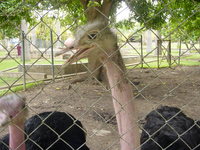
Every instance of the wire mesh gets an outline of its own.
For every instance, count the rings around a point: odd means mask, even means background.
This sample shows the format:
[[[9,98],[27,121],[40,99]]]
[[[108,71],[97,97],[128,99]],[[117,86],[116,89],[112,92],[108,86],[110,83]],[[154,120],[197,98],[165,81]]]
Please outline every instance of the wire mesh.
[[[130,5],[131,1],[127,1],[128,6],[121,2],[121,8],[116,10],[112,17],[108,17],[105,10],[100,10],[94,1],[86,5],[81,1],[85,9],[83,13],[91,12],[89,5],[94,5],[92,11],[99,14],[100,19],[83,24],[82,14],[77,13],[76,17],[71,17],[74,12],[67,6],[65,10],[59,8],[62,3],[76,8],[75,2],[57,2],[52,7],[50,1],[39,1],[34,3],[22,1],[11,11],[4,9],[0,10],[0,15],[8,19],[0,23],[0,39],[0,122],[4,119],[1,114],[8,116],[9,123],[0,127],[0,149],[8,149],[12,147],[8,142],[8,136],[4,136],[12,127],[26,135],[23,141],[14,149],[20,149],[25,142],[28,150],[29,143],[35,149],[54,149],[87,150],[87,145],[89,149],[100,150],[118,150],[124,144],[132,149],[145,150],[151,149],[158,150],[199,150],[200,146],[199,98],[200,94],[199,89],[200,84],[199,75],[200,46],[199,37],[195,38],[185,32],[186,25],[191,22],[191,18],[196,17],[198,22],[199,2],[191,1],[196,5],[188,16],[180,16],[180,20],[174,24],[170,22],[168,17],[175,16],[178,9],[171,8],[173,1],[148,1],[155,5],[160,4],[162,8],[150,18],[141,18],[144,24],[140,24],[135,20],[135,27],[118,27],[119,16],[125,16],[128,12],[137,15],[141,14]],[[20,112],[28,111],[26,118],[30,118],[25,123],[25,130],[19,126],[15,120],[20,115],[14,101],[8,104],[7,108],[13,108],[18,114],[13,117],[7,109],[2,107],[11,99],[5,97],[11,93],[15,93],[21,102],[21,95],[26,96],[25,107],[21,108]],[[124,113],[128,116],[133,115],[127,110],[133,103],[135,107],[134,114],[127,125],[127,130],[122,132],[119,128],[118,116]],[[168,14],[166,22],[159,30],[148,28],[147,24],[164,12]],[[26,11],[26,6],[29,10],[32,21],[19,18],[20,22],[10,21],[10,17],[17,13]],[[140,135],[135,137],[141,143],[136,146],[125,137],[136,128],[139,128]],[[12,23],[18,35],[12,37],[6,36],[5,25]],[[74,32],[76,46],[70,49],[65,42],[67,38],[72,37]],[[77,51],[83,47],[86,57],[82,59],[71,57],[72,55],[77,56]],[[63,50],[68,52],[55,58],[55,54]],[[61,67],[69,58],[75,62]],[[119,97],[127,99],[131,95],[130,99],[123,104]],[[66,114],[58,119],[55,115],[57,113]],[[91,46],[95,47],[94,52],[87,51]],[[7,2],[0,2],[2,8],[7,5]],[[130,23],[133,18],[131,15],[127,19]],[[130,86],[131,93],[127,94]],[[118,44],[112,45],[116,40]],[[117,105],[119,109],[113,109]],[[97,0],[100,4],[104,2]],[[171,24],[175,25],[170,29]],[[108,76],[109,71],[112,77]],[[105,67],[109,65],[113,67]],[[117,98],[114,94],[118,94]]]

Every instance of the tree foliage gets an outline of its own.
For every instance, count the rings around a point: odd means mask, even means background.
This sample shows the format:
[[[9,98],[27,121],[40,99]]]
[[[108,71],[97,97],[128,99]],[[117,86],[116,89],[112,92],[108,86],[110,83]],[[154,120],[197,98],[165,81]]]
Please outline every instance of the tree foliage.
[[[38,10],[42,10],[49,11],[59,9],[64,12],[67,12],[67,15],[60,20],[62,25],[64,26],[67,24],[72,24],[76,17],[76,20],[80,20],[85,23],[85,16],[84,18],[83,8],[79,0],[51,0],[47,1],[35,0],[28,0],[24,1],[18,0],[9,0],[7,1],[1,1],[0,4],[0,39],[4,38],[5,37],[16,37],[20,35],[20,28],[21,20],[24,19],[30,24],[33,25],[37,24],[35,23],[36,16],[32,15],[36,12],[39,13]]]
[[[178,29],[179,30],[174,37],[177,36],[182,36],[182,38],[186,38],[191,37],[194,39],[196,39],[200,37],[199,25],[200,23],[200,15],[199,11],[200,7],[200,3],[196,0],[197,1],[191,0],[161,0],[163,1],[157,0],[128,0],[126,1],[133,14],[132,16],[135,20],[139,22],[148,29],[152,29],[159,30],[164,29],[165,35],[174,33],[174,31]]]
[[[33,21],[32,20],[31,16],[30,9],[24,2],[17,0],[11,0],[7,1],[1,1],[0,4],[0,27],[1,37],[7,36],[8,37],[16,37],[20,32],[20,28],[21,20],[24,19],[28,21],[29,22]]]
[[[110,0],[112,3],[112,8],[111,6],[109,12],[109,16],[111,22],[115,22],[115,16],[117,8],[120,7],[120,2],[125,1],[129,8],[133,12],[129,20],[124,20],[116,25],[117,27],[124,28],[133,28],[136,21],[148,29],[152,29],[159,30],[164,29],[163,34],[168,35],[166,34],[173,33],[179,27],[177,34],[173,37],[182,36],[183,39],[189,36],[195,39],[199,38],[200,34],[199,26],[200,22],[200,16],[199,9],[200,5],[199,0],[147,0]],[[88,19],[86,13],[90,8],[96,8],[100,9],[105,1],[100,0],[50,0],[46,1],[36,0],[28,0],[24,1],[16,0],[11,0],[7,1],[0,1],[0,39],[3,36],[11,37],[15,37],[19,35],[20,31],[20,24],[22,19],[25,19],[28,23],[34,24],[34,17],[33,12],[39,10],[45,10],[49,11],[54,10],[59,10],[65,15],[60,18],[61,26],[66,26],[75,22],[80,25],[86,23]],[[94,14],[89,12],[88,14]],[[107,3],[109,0],[106,0]]]

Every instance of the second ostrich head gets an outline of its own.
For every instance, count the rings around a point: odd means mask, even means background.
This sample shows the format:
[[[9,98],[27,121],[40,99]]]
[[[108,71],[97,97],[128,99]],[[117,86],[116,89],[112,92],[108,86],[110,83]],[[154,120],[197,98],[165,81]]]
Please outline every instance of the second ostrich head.
[[[2,126],[8,124],[10,121],[13,124],[17,124],[17,123],[22,121],[25,120],[26,114],[27,116],[27,111],[25,107],[25,98],[22,96],[14,94],[10,95],[8,95],[0,98],[0,126]]]

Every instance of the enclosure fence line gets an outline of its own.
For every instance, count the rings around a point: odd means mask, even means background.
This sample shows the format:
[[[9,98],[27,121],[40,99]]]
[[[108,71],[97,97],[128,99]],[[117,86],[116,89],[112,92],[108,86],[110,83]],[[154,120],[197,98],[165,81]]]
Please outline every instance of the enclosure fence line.
[[[64,19],[59,14],[64,14],[64,11],[55,4],[55,10],[50,7],[44,7],[40,10],[40,6],[44,5],[42,1],[37,2],[32,8],[31,12],[35,18],[33,23],[28,26],[26,20],[23,28],[19,25],[15,27],[19,32],[20,36],[18,42],[10,46],[5,45],[2,40],[0,43],[0,64],[0,104],[4,103],[4,97],[14,92],[21,101],[21,94],[28,98],[19,114],[29,110],[31,116],[35,115],[42,122],[28,134],[16,124],[16,126],[19,130],[24,132],[26,138],[16,149],[29,142],[39,149],[52,149],[56,145],[66,145],[65,149],[81,149],[87,145],[92,149],[99,149],[110,150],[119,149],[120,145],[125,145],[130,148],[134,145],[128,141],[127,135],[139,128],[140,132],[140,140],[145,139],[141,144],[134,147],[134,149],[140,150],[146,150],[147,144],[152,145],[154,149],[159,149],[166,150],[172,148],[176,149],[178,144],[190,150],[200,149],[200,141],[191,144],[186,136],[190,135],[193,130],[200,132],[200,122],[191,119],[192,124],[183,131],[176,130],[186,126],[172,123],[178,119],[186,109],[198,104],[196,99],[191,99],[181,104],[180,100],[174,103],[169,99],[180,99],[185,96],[187,96],[187,92],[177,91],[184,86],[188,85],[185,90],[194,88],[195,85],[189,84],[189,81],[193,82],[192,77],[200,72],[197,68],[188,73],[187,67],[183,66],[195,62],[199,68],[200,44],[184,32],[184,27],[193,17],[197,16],[200,10],[198,5],[194,10],[187,18],[177,23],[175,28],[167,33],[163,31],[162,36],[158,35],[155,30],[145,26],[162,13],[166,11],[173,17],[177,9],[171,9],[172,1],[166,2],[162,0],[159,4],[166,7],[147,20],[142,18],[144,23],[140,25],[135,25],[135,29],[129,29],[127,33],[117,26],[117,21],[113,21],[104,10],[99,9],[100,6],[94,6],[92,10],[98,14],[102,20],[107,21],[107,25],[100,21],[88,22],[85,26],[80,23],[82,15],[70,19],[71,23],[67,25],[62,25],[62,31],[58,34],[55,28],[56,21]],[[91,47],[98,49],[98,53],[93,53],[87,50],[91,48],[85,48],[83,54],[87,55],[91,54],[99,60],[106,58],[104,61],[94,61],[90,63],[92,57],[89,56],[80,60],[78,50],[68,47],[63,39],[69,36],[73,31],[80,36],[75,35],[75,42],[83,40],[87,46],[88,41],[94,40]],[[57,111],[65,112],[73,122],[62,133],[58,133],[56,129],[47,122]],[[46,146],[40,144],[35,140],[31,138],[42,128],[46,128],[55,135],[56,140]],[[75,148],[69,141],[65,139],[65,135],[74,130],[75,126],[83,132],[87,140]],[[47,39],[50,44],[45,47],[36,46],[37,44],[30,35],[37,29],[42,27],[49,31]],[[118,117],[125,113],[128,117],[132,113],[126,110],[134,103],[138,106],[138,116],[132,118],[128,123],[126,131],[121,131],[120,125],[125,124],[122,120],[119,125]],[[112,33],[118,35],[116,50],[109,51],[103,47],[110,43],[101,43],[98,38],[105,42],[105,33]],[[155,113],[154,116],[161,120],[159,128],[154,131],[151,131],[156,128],[156,124],[150,130],[147,125],[147,121],[150,111]],[[166,130],[175,137],[166,145],[162,145],[162,141],[156,138],[160,134],[164,133]],[[172,111],[174,114],[168,116],[159,109],[163,105],[175,106],[177,104],[179,109]],[[15,12],[23,12],[24,10],[20,10],[20,6],[29,7],[29,3],[24,1],[14,10],[5,16],[9,18]],[[148,30],[154,38],[150,48],[147,46],[148,40],[145,30]],[[114,74],[111,79],[109,75],[109,69],[105,67],[109,64],[118,75]],[[123,86],[129,84],[133,92],[129,95],[117,93],[131,89]],[[125,14],[129,7],[125,6],[123,10],[112,16],[116,18],[121,14]],[[10,149],[10,144],[0,139],[0,146]],[[0,127],[0,138],[4,135],[7,130],[7,126]],[[55,53],[67,48],[67,52],[61,56],[55,57]],[[131,98],[122,104],[119,97],[130,97],[132,93]],[[118,105],[118,110],[111,109],[109,105],[113,99],[114,107]],[[167,22],[162,28],[164,30],[169,28],[171,22]],[[49,111],[51,112],[44,118],[39,113]],[[0,113],[9,115],[5,109],[0,107]],[[175,37],[181,34],[190,40],[185,41],[180,37]],[[92,8],[88,6],[84,11],[85,15]],[[179,82],[177,76],[184,73],[184,78],[180,77]],[[192,94],[197,93],[197,96],[199,91],[196,87]],[[137,10],[131,10],[135,15],[139,15]],[[96,24],[96,30],[88,31]],[[4,34],[5,30],[0,30],[0,37]],[[32,58],[31,52],[36,54],[37,58]],[[160,94],[156,96],[155,90],[160,90]],[[21,49],[16,53],[17,46],[21,46]],[[17,118],[17,115],[13,117],[9,116],[10,120]],[[98,79],[100,75],[104,76],[102,80]],[[53,20],[55,24],[49,21],[49,17]],[[9,22],[6,20],[0,27]],[[6,15],[1,10],[0,15]],[[72,59],[73,63],[65,61]],[[81,119],[83,126],[78,123]],[[97,28],[101,28],[100,29],[96,35]],[[99,72],[103,73],[98,76],[96,76]],[[11,102],[8,107],[13,107]],[[96,63],[100,63],[95,68]],[[62,64],[67,64],[64,68]],[[125,69],[119,65],[124,65]],[[71,10],[68,10],[68,16]],[[174,79],[171,77],[174,73]],[[90,39],[85,42],[86,38]],[[199,111],[194,108],[195,112]],[[73,113],[74,117],[69,114]],[[113,94],[118,94],[118,97]]]

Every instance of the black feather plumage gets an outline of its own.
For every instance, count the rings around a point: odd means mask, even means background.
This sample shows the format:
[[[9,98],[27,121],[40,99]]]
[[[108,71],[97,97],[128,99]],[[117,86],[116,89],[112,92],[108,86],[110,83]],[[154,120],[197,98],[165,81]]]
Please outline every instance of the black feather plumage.
[[[141,137],[141,150],[163,150],[161,149],[170,150],[200,150],[200,123],[199,121],[195,121],[192,119],[188,117],[183,113],[182,113],[180,109],[175,107],[162,106],[162,107],[155,110],[151,112],[146,116]]]
[[[45,149],[54,150],[72,150],[76,149],[83,150],[89,150],[89,149],[86,145],[86,135],[83,129],[83,127],[82,123],[78,120],[77,120],[71,115],[63,112],[59,112],[55,111],[56,112],[44,112],[34,116],[28,119],[25,123],[25,131],[27,136],[26,137],[26,150],[41,150],[41,148],[45,150]],[[8,150],[8,148],[5,144],[5,142],[8,146],[9,140],[9,135],[5,135],[0,142],[0,150]]]

